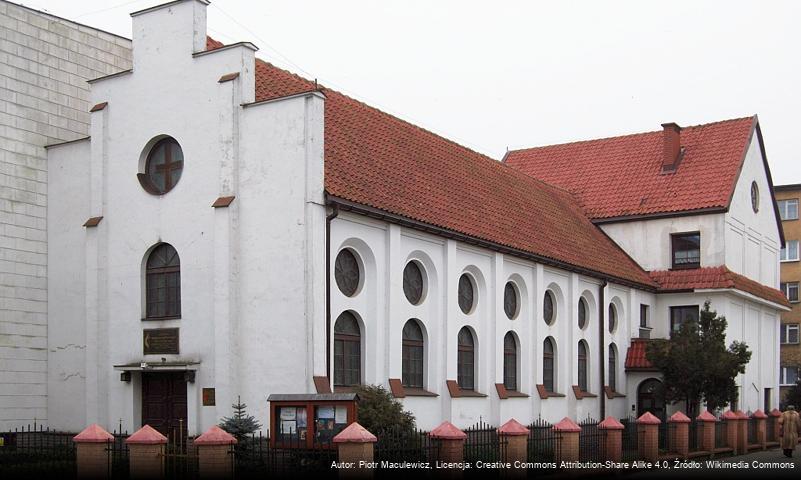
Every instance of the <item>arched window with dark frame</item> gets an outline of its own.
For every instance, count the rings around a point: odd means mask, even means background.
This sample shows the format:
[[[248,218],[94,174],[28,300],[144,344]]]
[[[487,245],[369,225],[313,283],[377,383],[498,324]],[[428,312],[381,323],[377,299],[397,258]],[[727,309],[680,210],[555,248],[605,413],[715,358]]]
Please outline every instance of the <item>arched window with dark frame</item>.
[[[504,338],[504,361],[503,365],[504,383],[505,389],[511,391],[517,391],[518,387],[517,382],[517,342],[513,333],[509,331]]]
[[[361,384],[361,334],[358,321],[352,312],[346,311],[337,318],[334,328],[334,386],[354,386]]]
[[[475,347],[473,335],[467,327],[463,327],[458,334],[457,380],[459,387],[465,390],[474,390],[475,386],[475,374],[474,370],[475,356]]]
[[[608,374],[607,372],[608,379],[608,386],[613,392],[616,391],[617,362],[617,350],[615,344],[611,343],[608,350]]]
[[[552,338],[549,337],[544,340],[543,347],[543,385],[546,391],[551,393],[555,392],[555,347]]]
[[[424,339],[422,330],[417,320],[411,319],[406,322],[402,332],[402,383],[404,387],[417,388],[423,388],[424,376]]]
[[[577,354],[578,366],[578,385],[581,391],[588,392],[588,376],[587,353],[586,343],[582,340],[578,344]]]
[[[180,258],[173,246],[166,243],[162,243],[153,249],[149,255],[146,264],[146,319],[167,319],[180,318],[181,314]]]

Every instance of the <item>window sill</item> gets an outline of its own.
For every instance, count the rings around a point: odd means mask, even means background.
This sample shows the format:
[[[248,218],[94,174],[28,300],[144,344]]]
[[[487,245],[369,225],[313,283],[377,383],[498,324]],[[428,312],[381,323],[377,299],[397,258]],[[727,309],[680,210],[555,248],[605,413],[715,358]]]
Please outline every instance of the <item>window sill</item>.
[[[616,391],[616,390],[611,389],[608,385],[604,387],[604,392],[606,395],[608,399],[620,398],[624,398],[626,395]]]
[[[451,398],[485,398],[488,396],[475,390],[466,390],[461,388],[456,381],[452,380],[446,380],[446,384]]]
[[[502,400],[510,398],[529,398],[529,395],[519,391],[515,390],[509,390],[502,384],[495,384],[498,396]]]
[[[597,395],[583,390],[578,386],[574,385],[572,388],[574,395],[577,400],[581,400],[585,398],[597,398]]]
[[[789,259],[787,260],[780,260],[780,263],[790,263],[797,262],[801,261],[801,259]]]
[[[539,397],[542,399],[554,398],[565,397],[565,395],[560,393],[545,390],[545,386],[541,384],[537,384],[536,386]]]
[[[354,385],[350,386],[334,386],[333,393],[354,393],[359,386],[357,385]]]
[[[433,392],[428,391],[422,388],[414,387],[404,387],[404,392],[405,396],[410,397],[438,397],[439,395]]]
[[[141,321],[154,321],[175,320],[179,320],[182,318],[180,314],[176,316],[154,317],[147,317],[141,318]]]
[[[670,268],[671,271],[676,270],[686,270],[697,269],[701,268],[700,262],[699,264],[678,265],[675,265]]]

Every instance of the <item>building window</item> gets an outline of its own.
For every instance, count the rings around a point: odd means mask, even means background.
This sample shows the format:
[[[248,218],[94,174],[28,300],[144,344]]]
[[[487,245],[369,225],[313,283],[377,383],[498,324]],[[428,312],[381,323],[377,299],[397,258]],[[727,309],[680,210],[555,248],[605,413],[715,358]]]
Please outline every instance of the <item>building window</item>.
[[[578,304],[578,325],[580,329],[584,329],[587,325],[587,307],[585,298],[580,298]]]
[[[510,320],[516,318],[518,311],[518,296],[517,289],[513,282],[509,281],[511,282],[507,282],[504,291],[504,310],[506,315]]]
[[[797,220],[799,217],[799,199],[788,199],[786,200],[778,200],[777,202],[780,216],[782,221],[789,220]]]
[[[751,193],[751,203],[753,211],[757,213],[759,209],[759,189],[757,183],[754,181],[752,181],[750,193]]]
[[[671,236],[672,246],[672,268],[676,269],[685,268],[698,268],[700,265],[700,232],[688,233],[674,234]]]
[[[780,259],[782,262],[797,261],[799,260],[799,240],[788,240],[785,242],[785,246],[781,250]]]
[[[359,324],[353,313],[346,311],[337,318],[334,329],[334,386],[352,386],[361,384],[361,337]]]
[[[683,324],[689,322],[698,322],[699,318],[699,308],[696,304],[692,306],[682,306],[670,307],[671,335],[672,335],[678,332]]]
[[[617,311],[615,305],[610,303],[608,309],[608,329],[610,333],[614,333],[616,329],[617,325]]]
[[[414,319],[407,321],[403,329],[402,336],[402,383],[404,387],[419,388],[423,388],[424,366],[424,340],[422,330],[418,321]]]
[[[173,246],[164,242],[151,251],[146,264],[146,319],[159,319],[180,318],[181,314],[180,258]]]
[[[409,302],[414,305],[418,305],[421,301],[423,297],[424,287],[424,280],[423,273],[418,263],[414,261],[409,261],[404,269],[403,276],[403,290],[406,297]]]
[[[145,178],[146,184],[143,184],[148,192],[159,195],[169,192],[178,182],[181,176],[183,167],[183,155],[182,150],[176,140],[171,137],[166,137],[155,144],[148,154],[145,166]]]
[[[608,386],[612,391],[616,391],[617,360],[617,349],[614,343],[609,345],[608,354]]]
[[[798,380],[799,367],[795,366],[782,366],[780,369],[780,385],[785,386],[791,386],[796,384]]]
[[[553,294],[550,290],[546,291],[543,302],[543,316],[545,323],[549,325],[553,325],[555,318],[555,306]]]
[[[786,283],[781,283],[781,289],[790,302],[799,302],[799,282],[788,282]]]
[[[640,308],[640,328],[649,328],[648,320],[649,306],[641,303]]]
[[[463,327],[458,334],[458,347],[457,370],[457,382],[460,388],[466,390],[474,390],[474,359],[475,351],[473,335],[467,327]]]
[[[350,297],[354,296],[357,292],[361,281],[361,271],[359,263],[353,251],[349,249],[343,249],[338,254],[335,261],[335,280],[339,289],[345,296]]]
[[[799,324],[782,324],[781,329],[780,342],[783,344],[799,344]]]
[[[473,281],[468,274],[462,274],[459,280],[458,287],[458,304],[463,313],[468,314],[472,312],[475,304],[475,294],[474,296],[475,287]]]
[[[588,392],[588,373],[587,350],[586,344],[583,340],[578,342],[578,352],[577,356],[578,364],[578,385],[581,391]]]
[[[555,346],[552,338],[549,337],[544,340],[543,349],[543,385],[546,391],[550,393],[554,393],[555,379]]]
[[[503,365],[504,383],[505,390],[515,391],[518,389],[517,382],[517,343],[513,333],[509,331],[504,338],[504,361]]]

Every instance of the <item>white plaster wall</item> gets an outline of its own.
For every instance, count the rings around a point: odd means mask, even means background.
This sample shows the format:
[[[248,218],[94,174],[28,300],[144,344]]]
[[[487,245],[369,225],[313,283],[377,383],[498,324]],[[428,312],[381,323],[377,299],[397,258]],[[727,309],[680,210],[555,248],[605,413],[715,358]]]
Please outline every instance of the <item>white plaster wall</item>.
[[[758,137],[754,135],[748,148],[732,199],[730,209],[725,215],[726,265],[734,271],[767,285],[777,288],[779,284],[779,262],[780,240],[777,222]],[[755,213],[752,208],[751,197],[751,183],[756,181],[759,192],[759,210]]]
[[[48,169],[44,145],[87,136],[90,104],[86,80],[130,68],[130,40],[119,37],[38,11],[4,1],[0,1],[0,172],[0,430],[19,427],[36,419],[40,423],[47,424],[47,334],[48,314],[46,217],[48,205],[47,196]],[[51,349],[72,348],[65,345],[50,345]]]

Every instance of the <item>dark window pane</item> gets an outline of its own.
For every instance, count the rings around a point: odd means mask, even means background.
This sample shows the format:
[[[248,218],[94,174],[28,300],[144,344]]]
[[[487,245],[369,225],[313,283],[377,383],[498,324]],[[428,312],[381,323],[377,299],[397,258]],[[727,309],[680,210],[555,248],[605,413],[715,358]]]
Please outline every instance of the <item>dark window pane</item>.
[[[423,336],[421,328],[416,320],[408,320],[403,330],[402,351],[402,385],[409,387],[423,388],[423,358],[424,354],[423,349]]]
[[[698,267],[700,264],[700,233],[693,233],[691,234],[672,235],[673,262],[673,267]]]
[[[506,334],[504,341],[504,385],[507,390],[517,391],[517,345],[513,334],[510,332]]]
[[[180,262],[178,254],[170,244],[161,244],[151,252],[146,263],[146,318],[176,317],[181,315],[180,282]]]
[[[339,252],[335,261],[335,280],[339,289],[344,295],[349,297],[354,295],[358,288],[360,281],[360,270],[358,262],[354,254],[349,249],[345,249]]]
[[[338,317],[334,327],[334,386],[349,386],[361,384],[361,339],[359,325],[354,315],[350,312],[344,312]]]
[[[608,310],[608,329],[611,334],[615,331],[617,324],[617,312],[614,304],[610,304]]]
[[[547,392],[554,392],[554,386],[555,382],[554,373],[554,347],[551,339],[547,338],[543,344],[543,384]]]
[[[617,352],[614,344],[609,345],[608,360],[608,385],[612,391],[616,391],[617,360]]]
[[[472,311],[474,303],[474,288],[473,283],[467,274],[463,274],[459,279],[458,290],[458,304],[463,313],[468,314]]]
[[[506,314],[509,319],[513,319],[517,313],[517,305],[518,301],[517,296],[517,290],[512,282],[508,282],[505,287],[504,294],[504,310]]]
[[[423,277],[421,269],[416,262],[413,261],[408,263],[404,269],[403,276],[403,287],[404,293],[408,301],[416,306],[421,301],[423,292]]]
[[[648,327],[648,306],[641,303],[640,308],[640,328],[644,328]]]
[[[578,384],[579,388],[583,391],[588,391],[587,376],[587,356],[586,347],[584,342],[578,342]]]
[[[587,309],[585,300],[583,298],[579,300],[578,307],[578,324],[579,328],[583,329],[586,325],[587,321]]]
[[[154,193],[162,194],[171,190],[177,183],[181,176],[183,167],[183,156],[181,148],[175,140],[168,137],[156,143],[149,153],[145,168],[148,179],[155,192]]]
[[[467,390],[474,390],[474,342],[471,332],[465,327],[460,330],[458,337],[457,375],[457,382],[460,388]]]
[[[698,323],[699,317],[699,309],[697,305],[693,306],[670,307],[671,327],[671,334],[678,332],[683,324],[690,321]]]
[[[544,297],[543,304],[543,317],[545,321],[549,325],[553,324],[554,319],[554,308],[553,297],[550,292],[546,292]]]

